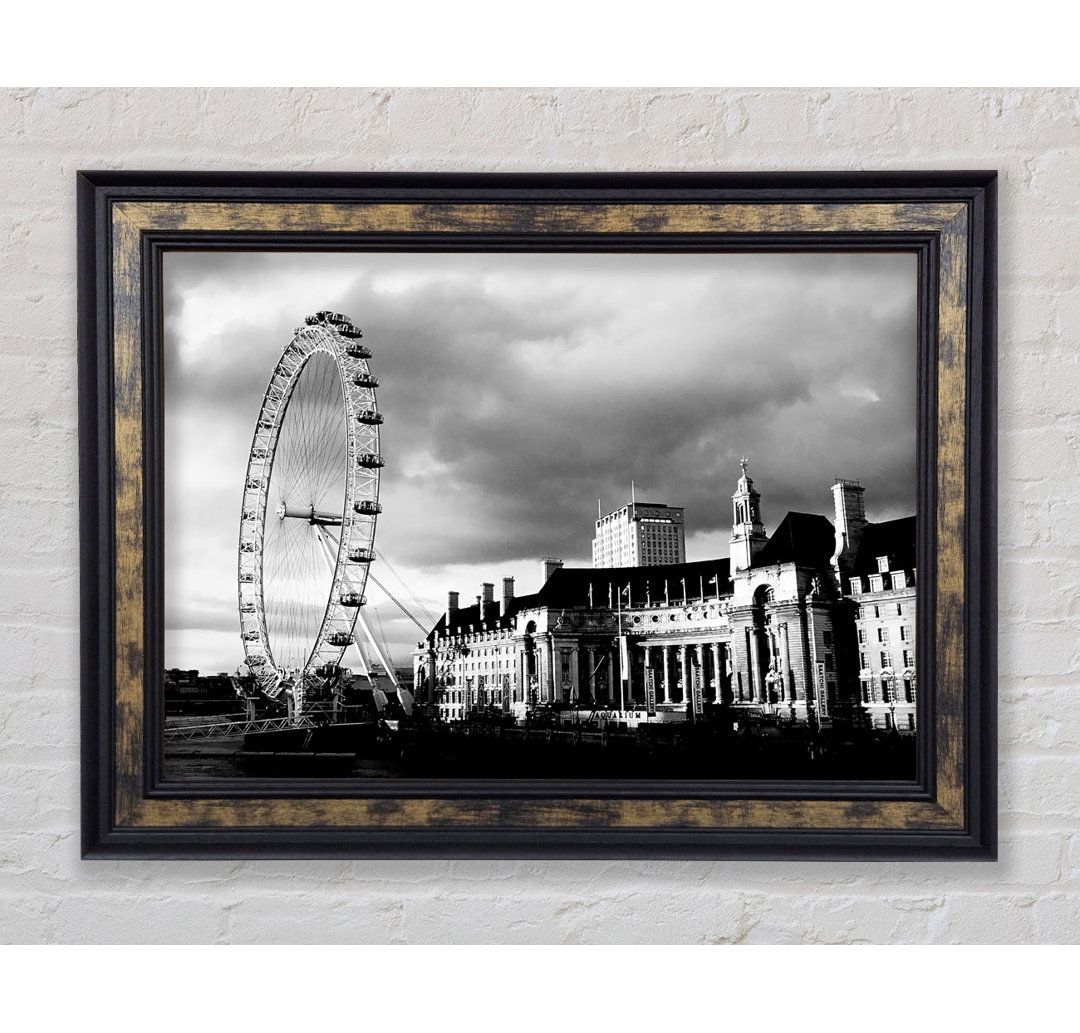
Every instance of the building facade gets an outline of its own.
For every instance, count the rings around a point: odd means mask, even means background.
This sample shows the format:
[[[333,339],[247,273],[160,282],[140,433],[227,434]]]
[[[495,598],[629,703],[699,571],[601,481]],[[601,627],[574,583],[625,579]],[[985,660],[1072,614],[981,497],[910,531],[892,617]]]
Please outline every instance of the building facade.
[[[449,594],[447,611],[413,655],[416,696],[449,722],[494,709],[520,717],[544,705],[587,712],[627,723],[704,719],[722,712],[736,721],[760,717],[810,724],[843,721],[907,733],[915,730],[915,517],[875,525],[865,520],[862,487],[852,480],[833,485],[834,523],[821,515],[790,512],[769,536],[762,521],[760,500],[744,465],[732,502],[731,559],[570,569],[552,560],[543,561],[540,589],[533,595],[514,596],[512,579],[504,580],[502,598],[496,602],[492,584],[484,584],[473,605],[460,607],[458,593]]]
[[[914,543],[904,520],[869,526],[848,581],[849,594],[857,606],[856,629],[859,652],[860,702],[873,725],[879,728],[914,732],[916,725],[916,576]]]
[[[593,568],[634,567],[685,563],[685,547],[684,509],[660,504],[631,502],[608,515],[599,514],[596,522],[592,550]]]

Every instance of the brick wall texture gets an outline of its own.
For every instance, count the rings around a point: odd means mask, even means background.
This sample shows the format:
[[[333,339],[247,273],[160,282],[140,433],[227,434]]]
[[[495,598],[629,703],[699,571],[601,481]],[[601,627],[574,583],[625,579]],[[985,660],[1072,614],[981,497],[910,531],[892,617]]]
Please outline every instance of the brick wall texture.
[[[1080,635],[1080,521],[1072,507],[1080,466],[1077,240],[1080,236],[1080,93],[1063,90],[498,90],[8,90],[0,95],[0,653],[5,676],[0,709],[0,936],[3,942],[673,942],[1075,942],[1080,936]],[[998,168],[1000,179],[1000,861],[984,863],[810,863],[567,861],[82,862],[78,842],[78,608],[75,170],[116,169],[594,171]]]

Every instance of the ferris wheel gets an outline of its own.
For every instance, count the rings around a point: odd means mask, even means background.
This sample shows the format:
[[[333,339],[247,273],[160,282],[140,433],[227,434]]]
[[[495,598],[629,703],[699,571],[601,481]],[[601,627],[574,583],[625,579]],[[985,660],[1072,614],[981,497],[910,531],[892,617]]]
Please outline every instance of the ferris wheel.
[[[393,668],[360,615],[374,550],[382,459],[379,450],[379,426],[384,422],[376,402],[377,379],[369,369],[370,350],[361,343],[362,332],[346,315],[322,310],[297,329],[274,368],[259,411],[245,476],[239,539],[238,586],[239,611],[245,661],[260,691],[274,701],[285,695],[297,716],[304,710],[306,699],[341,675],[344,651],[355,645],[363,674],[370,676],[371,665],[360,637],[393,679]]]

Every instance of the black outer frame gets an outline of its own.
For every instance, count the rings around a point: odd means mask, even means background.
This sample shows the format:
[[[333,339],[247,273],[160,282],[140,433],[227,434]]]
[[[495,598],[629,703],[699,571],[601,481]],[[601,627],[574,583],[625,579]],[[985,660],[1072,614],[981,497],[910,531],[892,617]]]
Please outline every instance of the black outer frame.
[[[596,857],[937,858],[994,859],[996,845],[996,172],[701,174],[316,174],[84,172],[78,174],[80,469],[82,660],[82,843],[84,856],[197,857]],[[965,832],[920,831],[524,829],[116,829],[112,821],[113,582],[111,276],[108,209],[113,200],[195,200],[480,202],[491,203],[721,202],[968,201],[971,214],[967,394],[965,563],[967,715],[965,786],[968,820]],[[926,799],[932,790],[932,755],[921,745],[918,783],[770,783],[767,789],[729,782],[721,789],[679,781],[643,793],[641,784],[612,783],[600,791],[547,784],[530,795],[687,796],[821,796]],[[331,780],[214,785],[214,795],[305,796],[359,795]],[[160,556],[161,525],[151,520],[160,486],[160,462],[155,471],[148,458],[160,454],[160,428],[144,424],[147,556]],[[159,563],[149,561],[146,611],[148,655],[153,662],[161,619]],[[146,795],[175,797],[206,795],[209,785],[169,783],[148,777]],[[143,270],[154,270],[163,246],[180,244],[184,235],[158,234],[143,243]],[[281,239],[264,233],[228,234],[229,248],[281,248]],[[159,327],[153,288],[143,295],[144,327]],[[288,247],[335,247],[318,235],[292,236]],[[145,341],[147,397],[155,383],[153,349]],[[920,500],[934,484],[934,471],[920,462]],[[929,518],[920,519],[920,558],[932,544]],[[410,792],[399,785],[382,796],[433,795],[430,785]],[[919,323],[936,318],[923,290]],[[753,246],[753,240],[727,237],[725,251]],[[920,419],[920,453],[935,430]],[[472,795],[499,796],[497,786],[473,787]],[[147,686],[148,717],[156,714],[156,694]],[[930,622],[931,608],[920,603],[919,622]],[[157,760],[148,756],[147,773],[157,776]],[[160,412],[150,397],[143,398],[147,413]],[[866,234],[848,244],[866,247]],[[160,741],[149,733],[148,752]],[[921,500],[920,515],[933,511]]]

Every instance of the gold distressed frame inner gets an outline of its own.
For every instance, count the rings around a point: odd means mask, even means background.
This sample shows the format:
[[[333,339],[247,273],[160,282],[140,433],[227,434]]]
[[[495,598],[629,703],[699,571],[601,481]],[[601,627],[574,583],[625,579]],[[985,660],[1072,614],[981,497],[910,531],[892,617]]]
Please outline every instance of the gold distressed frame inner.
[[[964,573],[966,366],[970,316],[968,309],[968,207],[962,202],[795,204],[641,204],[307,203],[122,201],[111,206],[115,460],[115,823],[126,828],[490,828],[808,830],[963,830],[966,826],[963,772],[965,734]],[[162,231],[311,233],[531,233],[648,234],[927,233],[937,234],[940,264],[937,304],[935,566],[935,800],[716,799],[635,799],[253,798],[219,797],[162,799],[143,796],[145,646],[144,601],[146,562],[143,517],[143,301],[142,234]]]

